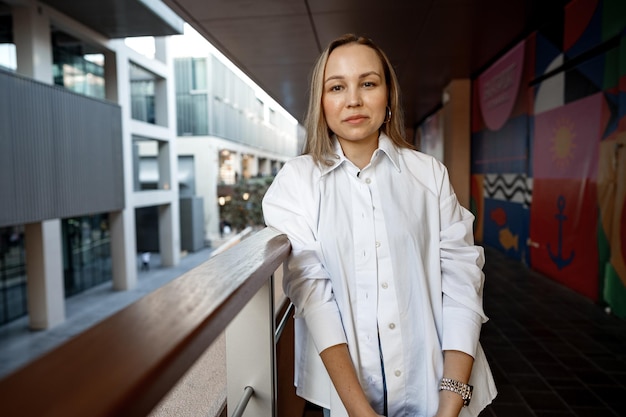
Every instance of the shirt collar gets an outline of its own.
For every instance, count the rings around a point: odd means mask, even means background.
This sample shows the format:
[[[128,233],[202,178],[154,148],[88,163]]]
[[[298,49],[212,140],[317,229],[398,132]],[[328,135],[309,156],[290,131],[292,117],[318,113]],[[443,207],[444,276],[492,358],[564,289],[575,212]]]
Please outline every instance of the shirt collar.
[[[392,163],[395,169],[400,173],[399,152],[391,140],[386,134],[381,132],[379,138],[379,146],[374,152],[373,160],[381,152],[386,155]],[[347,159],[344,154],[339,142],[335,135],[332,138],[333,141],[335,154],[330,158],[333,158],[333,164],[329,166],[324,164],[322,167],[322,176],[327,174],[344,163]]]

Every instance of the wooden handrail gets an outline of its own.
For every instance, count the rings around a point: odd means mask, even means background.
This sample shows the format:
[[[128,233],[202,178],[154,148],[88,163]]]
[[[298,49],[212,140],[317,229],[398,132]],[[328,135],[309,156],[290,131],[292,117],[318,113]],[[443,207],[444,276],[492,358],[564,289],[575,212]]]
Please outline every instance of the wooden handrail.
[[[291,249],[288,238],[267,227],[251,236],[229,250],[211,259],[146,296],[0,381],[0,414],[13,417],[26,416],[100,417],[109,416],[146,416],[221,333],[287,257]]]

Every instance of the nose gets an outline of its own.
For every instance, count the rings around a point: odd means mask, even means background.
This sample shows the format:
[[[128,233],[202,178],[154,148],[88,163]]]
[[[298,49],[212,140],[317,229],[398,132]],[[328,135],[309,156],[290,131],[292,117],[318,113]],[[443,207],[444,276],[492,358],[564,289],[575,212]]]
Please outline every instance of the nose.
[[[362,105],[362,101],[360,93],[358,88],[354,88],[349,90],[347,104],[348,107],[358,107]]]

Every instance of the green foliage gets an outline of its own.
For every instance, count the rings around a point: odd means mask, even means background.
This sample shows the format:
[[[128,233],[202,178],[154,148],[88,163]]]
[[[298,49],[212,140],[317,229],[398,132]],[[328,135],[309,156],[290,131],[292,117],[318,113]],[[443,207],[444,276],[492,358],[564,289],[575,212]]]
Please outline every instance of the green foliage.
[[[224,205],[220,207],[220,217],[231,225],[232,230],[242,230],[249,226],[264,226],[264,220],[262,210],[262,199],[266,192],[274,177],[268,177],[252,178],[245,180],[240,180],[233,188],[233,192],[230,199],[226,201]]]

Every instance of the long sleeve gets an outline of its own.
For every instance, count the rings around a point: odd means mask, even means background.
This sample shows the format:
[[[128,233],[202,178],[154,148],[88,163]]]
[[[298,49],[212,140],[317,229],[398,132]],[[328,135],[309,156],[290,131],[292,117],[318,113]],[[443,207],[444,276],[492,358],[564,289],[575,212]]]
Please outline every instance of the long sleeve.
[[[443,350],[459,350],[469,354],[475,356],[482,324],[487,321],[482,306],[482,296],[484,280],[482,269],[484,262],[483,248],[474,245],[472,225],[474,217],[471,213],[460,205],[448,180],[447,170],[444,169],[443,174],[440,197],[440,211],[441,221],[440,244],[443,300]]]
[[[341,318],[328,274],[322,264],[320,244],[316,239],[315,230],[318,216],[316,211],[317,203],[316,179],[319,175],[312,161],[304,156],[291,161],[284,166],[274,180],[263,199],[263,210],[266,224],[287,235],[292,245],[292,252],[284,266],[283,288],[285,293],[296,307],[296,317],[304,318],[318,352],[337,344],[346,343],[345,333],[342,326]]]

